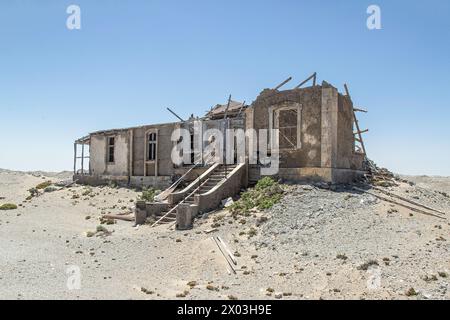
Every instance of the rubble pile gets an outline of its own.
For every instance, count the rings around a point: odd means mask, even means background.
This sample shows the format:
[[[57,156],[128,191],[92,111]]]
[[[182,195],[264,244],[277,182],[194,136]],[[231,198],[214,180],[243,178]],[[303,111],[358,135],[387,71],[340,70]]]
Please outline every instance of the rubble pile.
[[[388,187],[398,186],[398,182],[404,182],[408,183],[408,181],[402,179],[397,175],[385,168],[381,168],[377,166],[375,162],[367,158],[366,158],[364,162],[364,167],[366,171],[365,178],[366,182],[370,184],[375,186]]]

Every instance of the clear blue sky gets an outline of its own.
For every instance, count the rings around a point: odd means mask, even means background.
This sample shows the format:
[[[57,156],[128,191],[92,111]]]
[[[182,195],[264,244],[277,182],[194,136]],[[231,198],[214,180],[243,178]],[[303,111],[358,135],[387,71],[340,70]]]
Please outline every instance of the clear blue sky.
[[[230,92],[236,100],[252,102],[263,88],[272,87],[291,75],[297,84],[314,71],[318,71],[319,81],[327,80],[342,90],[342,83],[348,82],[356,105],[366,107],[371,112],[360,116],[362,127],[371,129],[365,139],[369,156],[378,163],[395,171],[408,174],[450,175],[450,0],[412,1],[344,1],[194,0],[190,1],[48,0],[11,0],[0,2],[0,167],[24,170],[60,170],[72,168],[73,140],[95,130],[171,121],[176,120],[165,109],[168,105],[185,117],[192,113],[200,116],[212,105],[225,102]],[[82,29],[69,31],[66,27],[66,9],[71,3],[81,6]],[[366,28],[367,8],[372,3],[381,7],[383,29],[370,31]]]

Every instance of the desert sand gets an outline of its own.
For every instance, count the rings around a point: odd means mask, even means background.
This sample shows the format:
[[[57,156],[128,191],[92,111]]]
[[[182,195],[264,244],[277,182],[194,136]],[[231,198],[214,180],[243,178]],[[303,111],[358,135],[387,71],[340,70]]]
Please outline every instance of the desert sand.
[[[50,192],[26,200],[30,194],[28,190],[45,181],[55,182],[70,179],[70,174],[29,173],[0,170],[0,204],[9,203],[18,204],[18,209],[0,211],[0,299],[449,299],[450,255],[449,220],[424,215],[387,203],[367,194],[356,193],[344,186],[331,191],[308,185],[286,185],[284,199],[271,209],[261,212],[253,211],[249,217],[235,219],[225,210],[215,212],[197,219],[193,229],[188,231],[174,231],[163,225],[152,228],[148,225],[134,227],[132,222],[117,220],[115,224],[103,224],[109,233],[95,232],[104,213],[122,214],[130,212],[139,194],[136,190],[111,186],[89,188],[77,185]],[[406,177],[418,185],[404,183],[390,190],[443,211],[450,215],[450,177]],[[235,254],[237,261],[236,274],[228,274],[225,260],[211,236],[221,236]],[[67,272],[75,267],[80,270],[80,288],[67,286],[71,276]],[[218,231],[206,233],[215,227]]]

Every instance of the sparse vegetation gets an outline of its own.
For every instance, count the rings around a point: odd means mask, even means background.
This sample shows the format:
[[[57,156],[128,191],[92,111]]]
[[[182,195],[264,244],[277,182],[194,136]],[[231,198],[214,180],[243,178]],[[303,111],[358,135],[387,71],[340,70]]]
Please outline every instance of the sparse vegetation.
[[[90,196],[92,192],[92,188],[88,187],[84,189],[82,193],[82,196]]]
[[[219,288],[210,284],[209,283],[206,287],[207,290],[214,291],[219,291]]]
[[[139,200],[143,200],[147,202],[153,202],[156,195],[160,193],[160,191],[152,188],[145,188],[142,190],[142,194],[139,196]]]
[[[418,294],[415,289],[411,287],[411,288],[408,289],[405,293],[405,295],[409,297],[413,296],[417,296]]]
[[[377,265],[376,266],[380,265],[379,264],[378,261],[374,260],[368,260],[368,261],[364,263],[357,267],[358,270],[362,270],[366,271],[370,268],[369,267]]]
[[[149,290],[144,287],[141,287],[141,291],[146,294],[149,295],[154,294],[154,291]]]
[[[241,198],[235,202],[228,208],[232,213],[237,214],[244,214],[249,213],[251,209],[257,208],[259,210],[270,209],[273,205],[277,203],[282,199],[283,191],[281,187],[276,181],[269,177],[264,177],[263,179],[259,180],[255,187],[247,190],[241,194]]]
[[[39,184],[35,187],[35,189],[42,190],[52,185],[52,183],[49,179],[48,181],[43,182]]]
[[[348,259],[348,257],[344,254],[337,254],[336,258],[341,260],[345,260],[344,261]]]
[[[0,210],[14,210],[18,208],[16,204],[9,203],[5,203],[7,204],[4,204],[0,206]]]

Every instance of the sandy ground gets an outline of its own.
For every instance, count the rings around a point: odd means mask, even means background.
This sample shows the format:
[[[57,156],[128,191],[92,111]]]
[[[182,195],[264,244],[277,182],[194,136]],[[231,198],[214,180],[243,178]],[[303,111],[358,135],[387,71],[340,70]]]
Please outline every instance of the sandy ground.
[[[86,237],[86,231],[95,231],[102,213],[123,213],[129,211],[139,193],[125,188],[102,187],[89,189],[82,186],[46,193],[29,201],[24,200],[30,194],[27,190],[46,180],[56,181],[69,178],[67,174],[55,175],[0,171],[0,203],[14,203],[20,205],[18,209],[0,212],[0,299],[276,299],[450,299],[448,285],[450,273],[449,221],[419,214],[397,206],[388,204],[369,195],[356,193],[349,189],[325,190],[312,186],[286,186],[286,197],[268,212],[255,212],[249,216],[235,219],[225,210],[196,220],[194,229],[189,231],[172,231],[165,224],[152,229],[147,225],[134,228],[130,222],[120,221],[113,225],[104,225],[111,233],[107,235],[99,233],[92,237]],[[390,190],[450,213],[450,198],[440,193],[450,189],[450,178],[443,178],[407,177],[419,183],[416,187],[405,183]],[[228,274],[226,262],[211,238],[212,234],[222,236],[238,259],[237,274]],[[73,286],[71,270],[80,270],[80,288]],[[417,295],[407,296],[405,292],[414,287]],[[219,230],[210,234],[204,233],[214,225]]]

